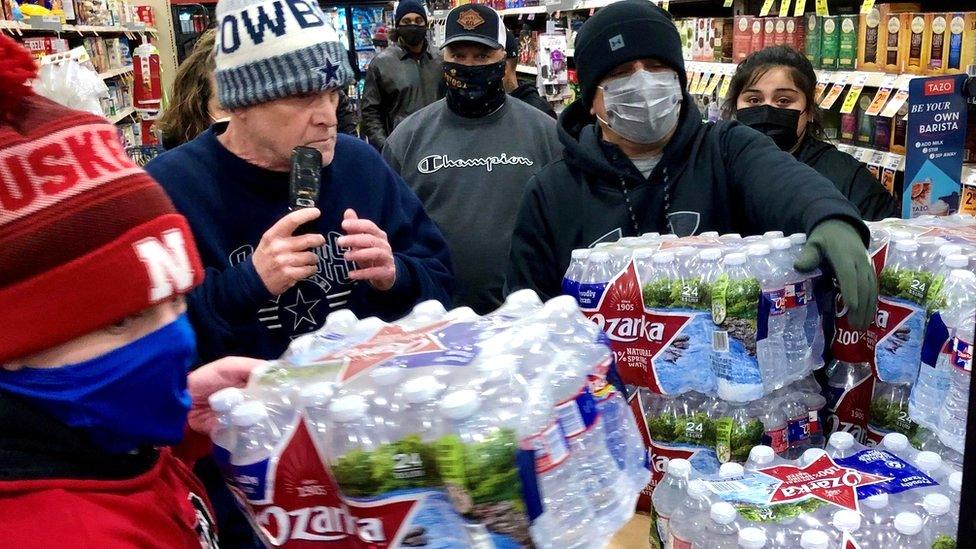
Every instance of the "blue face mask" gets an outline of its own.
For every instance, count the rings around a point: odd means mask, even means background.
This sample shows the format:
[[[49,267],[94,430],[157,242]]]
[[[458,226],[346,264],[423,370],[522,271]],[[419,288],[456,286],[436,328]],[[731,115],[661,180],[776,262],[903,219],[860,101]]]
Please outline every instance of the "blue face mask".
[[[195,357],[196,348],[195,335],[185,314],[175,321],[125,346],[88,361],[57,368],[25,368],[15,371],[0,370],[0,389],[23,398],[34,408],[45,411],[70,427],[84,433],[88,439],[109,453],[124,453],[146,445],[159,446],[176,444],[183,438],[183,430],[191,399],[187,389],[187,372]]]

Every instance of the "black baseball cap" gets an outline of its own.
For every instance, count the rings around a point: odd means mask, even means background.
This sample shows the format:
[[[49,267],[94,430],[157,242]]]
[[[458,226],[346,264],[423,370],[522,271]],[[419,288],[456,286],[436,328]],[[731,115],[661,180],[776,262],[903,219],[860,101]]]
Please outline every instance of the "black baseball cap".
[[[441,48],[453,43],[466,41],[479,43],[495,49],[504,49],[506,42],[506,30],[501,18],[497,12],[486,5],[480,4],[464,4],[453,9],[448,15],[446,21],[445,40]]]

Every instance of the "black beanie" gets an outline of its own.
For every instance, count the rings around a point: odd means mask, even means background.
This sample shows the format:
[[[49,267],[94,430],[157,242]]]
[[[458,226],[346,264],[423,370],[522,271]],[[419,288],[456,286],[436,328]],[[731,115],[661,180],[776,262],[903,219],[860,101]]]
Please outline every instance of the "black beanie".
[[[625,63],[644,58],[654,58],[676,71],[683,89],[687,84],[681,42],[678,32],[669,14],[647,0],[621,0],[599,10],[578,30],[575,42],[575,59],[578,80],[583,94],[584,105],[590,106],[597,88],[602,79],[616,67]]]
[[[394,24],[398,26],[403,16],[412,13],[421,15],[426,23],[427,19],[427,14],[425,9],[423,3],[417,0],[401,0],[397,6],[394,17],[395,19]]]

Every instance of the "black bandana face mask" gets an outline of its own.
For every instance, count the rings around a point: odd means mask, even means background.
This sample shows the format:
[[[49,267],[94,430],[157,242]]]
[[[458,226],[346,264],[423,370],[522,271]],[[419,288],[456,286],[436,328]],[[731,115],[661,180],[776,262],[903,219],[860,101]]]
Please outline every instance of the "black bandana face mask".
[[[427,27],[419,25],[401,25],[396,27],[397,35],[403,42],[406,45],[410,47],[416,47],[423,43],[427,35]]]
[[[777,146],[784,151],[790,151],[796,146],[799,139],[798,134],[798,124],[803,112],[796,109],[778,108],[767,105],[758,106],[738,109],[736,113],[736,119],[740,122],[757,130],[773,139]]]
[[[450,109],[458,115],[469,118],[479,118],[487,115],[495,111],[504,103],[506,95],[502,85],[505,68],[505,60],[487,65],[470,66],[449,62],[443,62],[444,77],[447,87],[447,102]]]

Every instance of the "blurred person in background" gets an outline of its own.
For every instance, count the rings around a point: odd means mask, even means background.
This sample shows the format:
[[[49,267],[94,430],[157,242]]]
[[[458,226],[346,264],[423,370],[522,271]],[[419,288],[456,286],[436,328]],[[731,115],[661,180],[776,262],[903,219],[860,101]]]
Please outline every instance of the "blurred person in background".
[[[127,157],[113,125],[94,114],[72,110],[36,95],[26,84],[36,73],[31,53],[8,37],[0,35],[0,164],[21,169],[0,171],[0,367],[0,519],[5,547],[123,547],[216,548],[218,543],[213,510],[201,483],[190,471],[195,460],[210,453],[209,433],[217,420],[206,403],[210,394],[228,386],[244,387],[250,373],[261,361],[230,356],[187,373],[196,358],[194,333],[186,316],[183,296],[203,280],[203,269],[187,223],[154,180]]]
[[[376,54],[379,54],[389,46],[389,39],[386,27],[381,25],[375,29],[371,39],[373,45],[376,50]]]
[[[382,151],[388,137],[397,125],[411,114],[441,98],[439,88],[442,78],[442,58],[440,52],[431,47],[428,37],[428,16],[423,3],[418,0],[402,0],[395,10],[395,41],[373,58],[366,70],[365,82],[361,104],[362,134],[378,151]]]
[[[444,76],[447,92],[446,98],[426,107],[403,121],[390,136],[383,151],[384,159],[410,184],[444,234],[450,248],[458,280],[454,297],[456,306],[466,305],[483,315],[501,305],[504,270],[517,208],[527,181],[547,164],[558,158],[561,152],[554,121],[537,109],[506,94],[503,85],[506,64],[505,29],[500,16],[487,5],[469,4],[455,8],[447,15],[444,48]]]
[[[191,53],[178,67],[169,100],[156,124],[162,136],[163,149],[169,150],[190,141],[213,124],[225,122],[229,119],[229,113],[220,106],[216,90],[214,50],[216,34],[215,29],[209,29],[200,35]],[[340,90],[340,100],[338,109],[339,131],[351,135],[357,135],[358,116],[352,103],[344,92]]]
[[[814,96],[817,78],[810,61],[802,54],[787,46],[774,46],[753,53],[739,65],[731,81],[729,97],[725,106],[726,114],[770,137],[776,145],[833,182],[839,191],[858,208],[863,219],[873,221],[900,216],[900,207],[896,200],[868,170],[866,165],[826,142],[822,121],[822,114]]]
[[[555,119],[556,113],[551,104],[540,95],[534,82],[519,83],[517,76],[518,54],[518,46],[516,37],[512,32],[506,30],[506,63],[503,84],[505,91],[512,96],[525,102]]]

